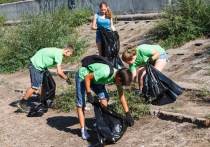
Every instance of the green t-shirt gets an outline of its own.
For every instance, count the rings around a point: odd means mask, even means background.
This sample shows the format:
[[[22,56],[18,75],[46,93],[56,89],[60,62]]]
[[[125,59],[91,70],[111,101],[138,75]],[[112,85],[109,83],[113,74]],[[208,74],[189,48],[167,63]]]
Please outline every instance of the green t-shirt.
[[[58,48],[45,48],[41,49],[30,59],[35,68],[42,71],[43,70],[54,65],[58,65],[62,63],[63,55],[63,50]]]
[[[114,70],[114,74],[112,76],[108,75],[110,74],[110,67],[108,65],[100,63],[93,63],[95,64],[91,64],[87,67],[89,68],[83,67],[82,66],[79,70],[79,76],[81,80],[84,80],[85,76],[90,73],[93,73],[94,77],[93,83],[98,84],[105,84],[114,83],[114,76],[116,72],[115,68]]]
[[[141,44],[143,45],[139,45],[136,49],[137,55],[135,62],[136,63],[131,64],[129,67],[129,68],[131,71],[131,72],[135,70],[137,67],[142,66],[143,66],[152,55],[153,50],[156,49],[160,54],[165,53],[165,51],[161,46],[157,45]]]

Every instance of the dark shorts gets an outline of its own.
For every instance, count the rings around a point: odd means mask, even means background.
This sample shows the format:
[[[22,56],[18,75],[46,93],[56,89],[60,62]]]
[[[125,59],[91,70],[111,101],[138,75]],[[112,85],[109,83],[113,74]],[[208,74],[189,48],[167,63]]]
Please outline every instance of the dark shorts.
[[[42,85],[43,79],[44,71],[41,71],[35,68],[31,62],[29,65],[30,76],[31,82],[31,87],[34,89],[38,89],[36,90],[40,89],[40,88]]]
[[[86,105],[85,94],[86,96],[85,83],[83,79],[82,81],[79,77],[79,75],[77,71],[75,78],[76,84],[76,103],[77,107],[85,107]],[[99,100],[107,99],[108,101],[109,97],[109,96],[105,87],[105,85],[99,84],[95,84],[91,83],[91,90],[97,95]]]
[[[101,39],[102,41],[101,37],[102,38],[100,33],[97,29],[96,34],[96,43],[101,43]]]

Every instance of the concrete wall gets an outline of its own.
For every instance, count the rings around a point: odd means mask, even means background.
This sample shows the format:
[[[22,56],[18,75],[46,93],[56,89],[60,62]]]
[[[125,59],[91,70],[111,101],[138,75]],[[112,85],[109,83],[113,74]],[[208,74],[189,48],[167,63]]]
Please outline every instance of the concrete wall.
[[[136,13],[146,13],[155,12],[159,12],[167,5],[168,5],[171,0],[106,0],[106,1],[110,6],[110,7],[113,11],[114,12],[118,14]],[[77,5],[85,7],[86,6],[91,8],[92,10],[97,11],[98,11],[98,7],[99,3],[103,0],[80,0],[79,4]]]
[[[70,9],[76,7],[86,7],[91,8],[94,12],[98,11],[98,7],[99,3],[103,0],[26,0],[24,1],[7,4],[0,4],[0,15],[6,16],[6,20],[19,20],[22,14],[27,13],[32,13],[36,14],[40,12],[41,11],[52,11],[59,7],[64,6],[66,6],[70,8]],[[171,0],[106,0],[115,14],[119,14],[138,13],[145,13],[156,12],[160,12],[162,8],[166,6]]]

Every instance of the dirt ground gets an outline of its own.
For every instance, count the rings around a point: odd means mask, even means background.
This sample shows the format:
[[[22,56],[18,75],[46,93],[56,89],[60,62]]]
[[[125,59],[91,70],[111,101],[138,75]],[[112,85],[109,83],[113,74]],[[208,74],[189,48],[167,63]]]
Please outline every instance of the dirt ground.
[[[0,147],[83,147],[88,146],[95,142],[95,134],[92,130],[93,118],[93,112],[91,108],[87,113],[87,125],[93,139],[89,142],[81,140],[78,121],[75,112],[66,113],[62,113],[52,110],[50,110],[41,117],[35,118],[29,118],[23,113],[15,113],[16,108],[9,105],[20,98],[20,93],[15,92],[16,89],[26,89],[29,85],[29,76],[27,71],[20,71],[12,74],[0,74]],[[135,122],[134,126],[128,129],[122,139],[116,144],[107,146],[120,147],[210,147],[210,128],[202,128],[190,123],[180,123],[162,120],[151,116],[147,116]],[[210,44],[210,39],[200,39],[195,41],[190,42],[179,48],[168,50],[169,58],[169,63],[164,72],[183,87],[189,89],[200,90],[207,89],[210,82],[209,64],[210,58],[209,56],[210,52],[209,48]],[[209,102],[210,99],[208,95],[200,95],[195,92],[190,92],[188,91],[178,98],[176,102],[169,105],[158,107],[159,109],[204,117],[208,117],[210,113]],[[128,44],[136,44],[141,43],[145,33],[152,27],[154,26],[155,21],[148,21],[121,22],[116,23],[116,27],[119,32],[121,41],[121,50]],[[91,54],[96,53],[95,38],[95,33],[91,30],[89,25],[84,25],[79,31],[82,36],[88,39],[89,46],[87,54]],[[65,85],[65,82],[56,77],[57,86]],[[78,68],[74,65],[65,65],[66,69],[73,68]],[[197,43],[203,43],[199,46],[194,45]]]

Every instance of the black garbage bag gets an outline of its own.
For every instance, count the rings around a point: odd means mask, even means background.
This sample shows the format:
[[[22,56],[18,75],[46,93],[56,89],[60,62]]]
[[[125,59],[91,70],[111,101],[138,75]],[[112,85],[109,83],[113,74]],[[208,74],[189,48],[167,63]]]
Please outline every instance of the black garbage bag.
[[[52,107],[55,96],[56,86],[56,84],[51,74],[47,69],[44,74],[43,82],[42,87],[41,99],[41,103],[45,106],[49,108]]]
[[[32,107],[31,108],[28,114],[27,113],[27,117],[40,117],[49,110],[47,109],[49,108],[45,107],[42,103],[38,103]]]
[[[125,120],[124,117],[119,114],[108,108],[102,108],[98,101],[93,103],[96,122],[96,130],[99,144],[101,145],[115,143],[122,137],[125,132],[127,128],[127,125]]]
[[[28,114],[26,115],[29,117],[40,117],[49,110],[47,109],[51,107],[52,107],[54,98],[55,96],[56,85],[54,79],[53,80],[52,76],[48,70],[47,69],[44,73],[42,87],[42,91],[41,95],[38,95],[35,102],[34,100],[29,102],[30,110]]]
[[[101,35],[102,41],[102,56],[107,58],[111,63],[112,61],[113,66],[118,69],[124,66],[123,62],[122,61],[119,56],[120,44],[119,35],[117,31],[114,31],[108,30],[102,27],[101,26],[99,30]]]
[[[152,66],[151,64],[147,63],[145,67],[146,71],[146,75],[144,77],[144,83],[143,87],[142,92],[147,102],[150,102],[155,105],[162,105],[172,103],[175,101],[176,101],[177,96],[181,95],[183,91],[183,89],[169,78],[159,71]]]

